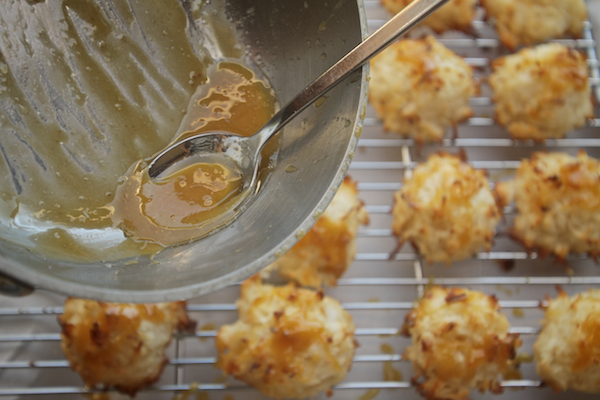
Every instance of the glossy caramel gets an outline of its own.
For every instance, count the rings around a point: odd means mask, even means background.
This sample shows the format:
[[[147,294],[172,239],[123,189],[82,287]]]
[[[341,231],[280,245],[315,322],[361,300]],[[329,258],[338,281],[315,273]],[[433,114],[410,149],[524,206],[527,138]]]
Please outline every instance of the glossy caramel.
[[[271,340],[271,349],[280,367],[289,366],[287,367],[294,369],[302,366],[295,359],[298,355],[305,351],[311,346],[316,343],[325,343],[325,331],[321,325],[307,320],[301,316],[295,315],[284,315],[275,326],[273,336]],[[297,373],[300,371],[292,371],[291,372]]]
[[[572,366],[573,372],[578,372],[584,369],[597,364],[600,357],[600,313],[595,312],[588,315],[584,322],[580,325],[579,329],[582,334],[583,340],[579,341],[578,346],[578,354]]]
[[[173,175],[156,182],[144,176],[138,195],[141,200],[141,213],[156,225],[171,229],[186,228],[199,225],[210,219],[215,217],[227,207],[230,199],[241,193],[242,178],[239,173],[219,164],[196,163]]]
[[[125,174],[123,183],[117,188],[115,198],[110,206],[115,210],[111,221],[135,241],[157,243],[164,246],[182,243],[196,238],[205,233],[202,227],[217,217],[227,214],[226,221],[234,216],[233,208],[237,203],[236,199],[241,193],[241,177],[239,172],[222,165],[197,163],[187,167],[183,170],[158,182],[151,181],[146,170],[147,160],[142,160],[136,164]],[[210,72],[208,83],[200,87],[190,103],[186,116],[182,123],[194,129],[183,133],[177,140],[183,139],[197,133],[214,130],[221,130],[248,136],[254,133],[268,121],[275,109],[275,99],[270,88],[249,70],[238,64],[228,62],[220,64]],[[277,147],[277,140],[267,144],[262,154],[259,176],[259,180],[265,181],[272,170]]]

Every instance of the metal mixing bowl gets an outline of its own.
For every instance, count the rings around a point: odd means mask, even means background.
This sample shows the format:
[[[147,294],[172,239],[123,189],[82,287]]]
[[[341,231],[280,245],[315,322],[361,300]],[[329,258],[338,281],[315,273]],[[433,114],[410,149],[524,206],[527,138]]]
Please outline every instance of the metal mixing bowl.
[[[329,203],[347,170],[361,132],[366,103],[367,66],[327,94],[327,101],[308,109],[285,129],[282,136],[277,166],[256,200],[232,225],[205,239],[164,250],[151,260],[147,257],[120,260],[109,263],[78,263],[55,260],[36,255],[15,241],[0,241],[0,272],[33,286],[78,297],[89,297],[107,301],[130,302],[152,302],[185,299],[215,290],[243,279],[263,268],[296,243],[318,218]],[[241,48],[270,82],[280,103],[284,103],[359,42],[367,33],[363,1],[349,0],[325,2],[321,0],[239,0],[203,2],[180,0],[188,20],[188,38],[192,46],[201,39],[213,55],[218,54],[223,26],[215,22],[222,14],[233,23]],[[0,13],[4,24],[19,24],[18,18],[10,18],[19,7],[29,7],[27,13],[38,13],[41,19],[52,17],[44,14],[45,9],[59,9],[68,3],[57,0],[3,3]],[[118,12],[128,1],[95,0],[110,23],[123,23]],[[32,62],[29,73],[38,74],[41,67]],[[27,84],[27,75],[14,73],[15,77]],[[215,15],[211,26],[205,16]],[[202,39],[199,32],[209,32],[209,37]],[[6,39],[0,45],[4,53],[7,44]],[[10,70],[18,67],[7,63]],[[32,131],[33,136],[44,133]]]

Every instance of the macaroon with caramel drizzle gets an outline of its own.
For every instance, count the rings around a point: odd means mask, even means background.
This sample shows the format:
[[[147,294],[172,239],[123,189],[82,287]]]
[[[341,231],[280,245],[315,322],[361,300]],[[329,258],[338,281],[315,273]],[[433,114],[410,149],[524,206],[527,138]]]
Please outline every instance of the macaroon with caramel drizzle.
[[[216,164],[209,161],[193,163],[176,172],[156,180],[150,179],[147,170],[147,160],[142,160],[132,166],[119,187],[111,206],[114,211],[112,219],[115,224],[136,240],[148,241],[167,246],[181,243],[197,238],[205,231],[204,226],[226,214],[230,221],[235,215],[236,200],[241,194],[242,178],[239,171],[223,164]],[[178,140],[206,131],[229,131],[244,136],[250,136],[269,120],[275,109],[275,100],[272,90],[249,70],[236,63],[221,62],[209,76],[210,80],[196,95],[190,106],[183,124],[192,128],[180,136]],[[273,168],[278,144],[276,139],[265,146],[258,179],[265,182]]]
[[[530,159],[523,159],[513,181],[497,183],[495,188],[499,201],[506,206],[514,200],[517,210],[517,214],[510,229],[511,235],[530,251],[536,250],[542,254],[553,254],[562,259],[572,252],[587,253],[595,257],[600,253],[600,162],[596,159],[588,156],[584,151],[580,151],[576,157],[562,152],[541,152],[533,153]]]
[[[402,331],[405,336],[411,336],[412,344],[406,348],[406,357],[411,361],[415,374],[414,381],[418,386],[418,390],[426,399],[448,399],[459,400],[466,399],[472,389],[501,393],[504,389],[500,386],[501,376],[508,372],[514,361],[517,349],[522,344],[517,334],[509,334],[509,324],[505,315],[501,313],[497,298],[478,292],[460,288],[443,288],[439,286],[432,286],[407,315]]]
[[[219,329],[216,339],[218,354],[217,365],[223,372],[247,383],[266,395],[277,399],[312,397],[342,381],[351,367],[355,349],[354,332],[355,327],[351,317],[341,306],[339,302],[317,291],[298,288],[291,284],[281,287],[263,284],[257,275],[242,283],[240,298],[237,302],[239,320],[233,324],[223,326]]]

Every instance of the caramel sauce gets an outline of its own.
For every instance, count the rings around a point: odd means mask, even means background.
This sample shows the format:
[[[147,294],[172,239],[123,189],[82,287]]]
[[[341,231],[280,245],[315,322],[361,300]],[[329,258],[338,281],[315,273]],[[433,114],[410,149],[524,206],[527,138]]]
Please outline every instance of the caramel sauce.
[[[513,316],[514,316],[517,318],[524,318],[525,316],[525,312],[520,308],[514,308],[512,311]]]
[[[532,354],[523,352],[518,354],[517,355],[514,361],[517,364],[527,363],[531,363],[534,362],[534,357]]]
[[[523,379],[523,375],[521,371],[516,367],[514,366],[510,366],[503,374],[503,379],[506,380],[521,380]]]
[[[383,371],[384,381],[389,381],[398,382],[403,380],[403,376],[401,372],[395,368],[393,366],[392,361],[385,361],[383,365]]]
[[[199,392],[198,390],[200,385],[196,382],[190,384],[190,388],[187,390],[176,394],[171,400],[188,400],[192,394],[196,394],[195,395],[196,400],[209,400],[208,392]]]
[[[463,379],[470,379],[484,363],[491,361],[503,366],[510,358],[511,354],[511,350],[510,346],[499,342],[490,337],[486,337],[483,343],[467,343],[454,340],[445,341],[435,346],[430,353],[432,360],[432,365],[435,365],[436,375],[442,380],[448,380],[456,378]]]
[[[147,162],[143,160],[134,165],[126,175],[125,181],[116,191],[115,200],[110,204],[114,209],[113,222],[135,240],[148,241],[166,246],[182,243],[196,238],[205,233],[202,228],[222,215],[226,221],[235,215],[234,208],[241,193],[242,178],[239,171],[223,164],[201,163],[193,164],[157,182],[150,179],[146,169]],[[206,131],[219,130],[234,132],[243,136],[250,136],[266,123],[275,111],[275,99],[271,90],[250,71],[239,64],[221,62],[209,77],[209,83],[201,87],[191,103],[183,124],[195,129],[182,133],[178,140]],[[260,166],[259,179],[265,181],[273,168],[278,141],[268,142],[262,154],[263,160]]]
[[[301,354],[314,344],[323,341],[324,329],[320,325],[307,321],[300,317],[296,316],[284,316],[280,319],[273,336],[271,340],[271,348],[276,359],[280,367],[286,367],[289,369],[288,373],[299,373],[302,364],[294,361],[298,354]]]
[[[383,365],[383,373],[384,381],[402,381],[403,377],[400,371],[393,367],[392,361],[385,361]],[[386,343],[382,343],[380,347],[381,352],[384,354],[393,355],[395,352],[392,346]]]
[[[203,325],[197,330],[202,331],[209,331],[216,330],[217,327],[216,324],[212,323],[208,323]]]
[[[217,326],[213,323],[208,323],[203,325],[197,330],[202,331],[211,331],[216,330]],[[207,341],[208,339],[208,337],[200,337],[199,340],[203,342]]]
[[[227,385],[228,377],[230,376],[226,375],[222,375],[218,377],[214,379],[213,379],[212,383],[222,383]],[[217,344],[218,346],[218,343]]]
[[[600,312],[595,312],[588,315],[584,322],[580,325],[579,329],[583,337],[583,339],[578,342],[578,354],[572,366],[573,372],[576,373],[590,366],[599,364],[600,358]]]
[[[272,328],[273,334],[266,345],[275,362],[273,379],[278,379],[279,373],[285,376],[290,374],[299,375],[303,374],[305,359],[304,355],[314,344],[319,349],[321,358],[328,361],[333,368],[340,369],[341,367],[334,356],[330,353],[330,348],[327,343],[328,339],[328,333],[322,325],[309,319],[308,311],[313,303],[312,295],[301,295],[294,300],[295,305],[299,306],[299,310],[291,314],[284,313],[280,316],[275,316],[275,322]],[[282,290],[277,295],[287,297],[297,291],[294,287],[288,286],[293,291]]]
[[[139,193],[142,214],[156,225],[171,229],[184,228],[201,224],[208,219],[216,217],[226,205],[227,201],[241,192],[242,176],[236,171],[232,171],[225,166],[218,164],[196,163],[173,175],[156,182],[144,176]]]
[[[390,355],[394,354],[394,350],[392,346],[386,343],[382,343],[380,347],[380,351],[384,354],[386,354]]]
[[[242,284],[241,299],[249,302],[238,309],[240,319],[246,322],[251,327],[247,334],[236,335],[232,342],[230,334],[222,335],[222,330],[217,334],[215,345],[219,354],[216,365],[226,374],[242,379],[248,383],[260,379],[263,384],[288,382],[292,379],[297,382],[309,382],[313,380],[312,368],[304,369],[308,361],[318,358],[320,363],[325,363],[336,371],[340,371],[350,365],[343,365],[337,360],[332,348],[336,346],[334,334],[327,329],[319,319],[313,319],[315,307],[323,298],[323,294],[304,289],[300,289],[291,284],[263,293],[257,297],[252,285],[259,281],[259,276],[250,278]],[[263,311],[272,315],[268,320],[262,319]],[[281,305],[275,309],[271,308],[275,304]]]
[[[595,160],[585,160],[563,166],[560,171],[561,181],[565,183],[565,187],[561,190],[564,192],[570,192],[576,194],[572,201],[576,206],[591,210],[600,208],[600,178],[597,172],[599,163]]]
[[[480,365],[484,363],[486,358],[485,351],[478,346],[472,346],[468,344],[457,342],[449,342],[441,346],[437,346],[432,352],[436,361],[436,373],[440,379],[445,380],[457,377],[463,377],[472,375]],[[466,362],[462,360],[457,359],[457,354],[462,354],[466,358]]]

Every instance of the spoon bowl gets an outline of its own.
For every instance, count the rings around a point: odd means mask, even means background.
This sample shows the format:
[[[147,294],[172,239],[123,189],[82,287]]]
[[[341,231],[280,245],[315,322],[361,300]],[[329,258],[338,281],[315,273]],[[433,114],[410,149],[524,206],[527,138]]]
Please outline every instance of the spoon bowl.
[[[164,180],[178,171],[197,162],[213,163],[217,162],[241,174],[244,178],[242,190],[249,188],[256,175],[256,170],[254,162],[261,147],[257,136],[245,137],[222,131],[212,131],[206,134],[191,136],[166,149],[153,160],[148,169],[149,177],[158,182]]]
[[[246,203],[254,196],[258,174],[258,163],[260,163],[260,153],[264,144],[259,134],[246,137],[223,131],[212,131],[208,134],[191,136],[168,148],[157,156],[149,166],[148,171],[150,178],[158,183],[167,181],[181,170],[198,163],[217,164],[232,172],[233,176],[239,176],[243,179],[239,189],[240,193],[234,197],[235,204],[229,207],[216,218],[208,221],[194,231],[194,237],[200,238],[224,226],[238,214],[242,211]]]

